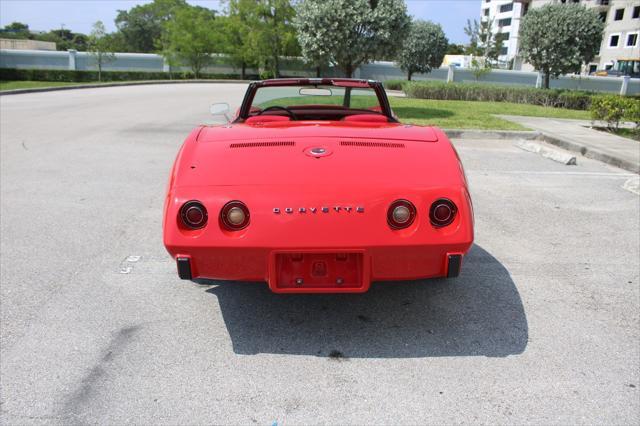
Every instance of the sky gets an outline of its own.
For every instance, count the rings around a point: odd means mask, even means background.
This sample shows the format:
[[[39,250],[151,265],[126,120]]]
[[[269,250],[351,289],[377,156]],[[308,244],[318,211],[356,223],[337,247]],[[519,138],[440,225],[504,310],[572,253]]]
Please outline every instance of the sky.
[[[118,10],[126,10],[136,5],[150,2],[150,0],[0,0],[0,26],[4,26],[12,22],[16,21],[28,24],[31,30],[46,31],[63,27],[75,32],[89,33],[93,23],[99,20],[103,21],[108,31],[115,31],[114,20]],[[479,19],[481,0],[405,0],[410,14],[417,19],[430,20],[441,24],[450,42],[462,44],[468,41],[463,31],[467,19]],[[188,3],[218,10],[222,9],[218,0],[188,0]]]

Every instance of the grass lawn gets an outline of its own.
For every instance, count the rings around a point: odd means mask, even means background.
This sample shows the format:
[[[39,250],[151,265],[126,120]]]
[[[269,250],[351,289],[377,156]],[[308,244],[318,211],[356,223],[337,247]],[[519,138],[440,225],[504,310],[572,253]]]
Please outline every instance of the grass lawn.
[[[617,130],[613,130],[609,131],[606,127],[593,127],[593,129],[605,132],[612,133],[619,136],[638,141],[640,142],[640,132],[634,129],[628,128],[618,128]]]
[[[493,116],[493,114],[515,115],[590,120],[590,113],[586,111],[546,107],[533,105],[495,102],[431,100],[389,97],[392,108],[402,122],[424,125],[433,125],[446,129],[516,130],[529,130],[522,126]],[[287,106],[307,104],[342,104],[342,96],[301,96],[276,99],[261,103],[262,108],[274,105],[283,105]],[[358,95],[351,98],[351,107],[367,108],[377,104],[376,97]]]
[[[0,91],[5,90],[24,89],[49,87],[66,86],[85,84],[90,84],[88,83],[62,82],[35,81],[16,81],[0,80]]]
[[[390,102],[393,109],[402,122],[426,125],[433,125],[446,129],[522,130],[528,130],[521,125],[497,118],[492,114],[501,114],[574,119],[590,119],[589,111],[584,111],[520,104],[489,102],[432,100],[389,97]],[[280,99],[263,103],[262,107],[273,105],[292,105],[309,103],[328,104],[341,104],[342,98],[337,96],[326,97],[306,96]],[[0,80],[0,90],[5,90],[76,85],[85,83],[29,81],[14,81]],[[352,96],[352,106],[365,108],[377,103],[372,96]]]
[[[390,102],[394,111],[402,122],[425,125],[434,125],[446,129],[474,129],[497,130],[527,130],[525,127],[493,116],[492,114],[517,115],[556,118],[579,119],[590,119],[589,111],[572,110],[521,104],[489,102],[429,100],[390,97]]]

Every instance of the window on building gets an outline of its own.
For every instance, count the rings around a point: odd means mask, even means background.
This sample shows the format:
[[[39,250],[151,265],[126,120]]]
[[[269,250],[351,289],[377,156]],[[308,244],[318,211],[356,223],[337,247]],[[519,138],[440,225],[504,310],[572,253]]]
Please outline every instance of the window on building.
[[[510,18],[503,18],[505,19],[500,19],[498,22],[498,26],[501,27],[510,26],[511,24],[512,19]]]
[[[622,20],[624,17],[624,13],[625,9],[623,8],[621,9],[616,9],[615,11],[614,20],[617,21]]]
[[[627,47],[636,47],[638,42],[638,33],[630,33],[627,35],[626,46]]]
[[[606,22],[607,16],[607,12],[605,11],[599,13],[599,16],[602,22]]]
[[[501,13],[508,12],[513,10],[513,3],[507,3],[509,4],[504,4],[500,6],[499,11]]]
[[[640,6],[635,6],[633,9],[632,15],[632,19],[636,19],[640,18]]]
[[[619,43],[619,41],[620,35],[612,35],[610,36],[609,47],[617,47]]]
[[[488,17],[490,13],[490,9],[488,8],[487,8],[483,10],[483,13],[485,17]]]
[[[589,67],[589,74],[592,74],[596,72],[597,70],[598,65],[596,64],[590,64]]]
[[[504,46],[501,48],[500,55],[507,55],[508,51],[508,47],[506,46]]]

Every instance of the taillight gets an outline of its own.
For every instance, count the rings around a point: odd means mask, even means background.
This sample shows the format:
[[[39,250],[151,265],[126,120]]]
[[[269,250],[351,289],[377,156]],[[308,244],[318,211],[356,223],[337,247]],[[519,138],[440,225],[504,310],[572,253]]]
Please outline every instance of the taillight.
[[[387,213],[387,219],[389,226],[395,229],[401,229],[409,227],[414,221],[416,214],[415,206],[409,200],[395,200],[390,206]]]
[[[191,229],[199,229],[205,226],[207,222],[208,217],[206,208],[198,201],[193,200],[187,202],[181,207],[180,212],[180,216],[182,221],[185,226]]]
[[[250,218],[249,211],[245,204],[239,201],[230,201],[221,209],[220,218],[222,225],[229,230],[235,231],[240,230],[248,226]]]
[[[438,227],[442,227],[447,226],[453,222],[457,213],[457,208],[455,204],[451,201],[447,199],[438,199],[431,205],[429,217],[431,222],[433,226]]]

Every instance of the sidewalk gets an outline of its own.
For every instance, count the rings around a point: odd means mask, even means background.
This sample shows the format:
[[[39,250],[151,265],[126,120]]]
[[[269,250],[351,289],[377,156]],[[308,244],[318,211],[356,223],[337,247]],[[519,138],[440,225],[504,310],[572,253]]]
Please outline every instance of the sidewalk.
[[[591,125],[590,121],[584,120],[555,119],[549,118],[499,115],[499,117],[522,125],[540,132],[546,142],[559,146],[564,149],[582,154],[584,156],[636,173],[640,173],[640,142],[585,127]]]

